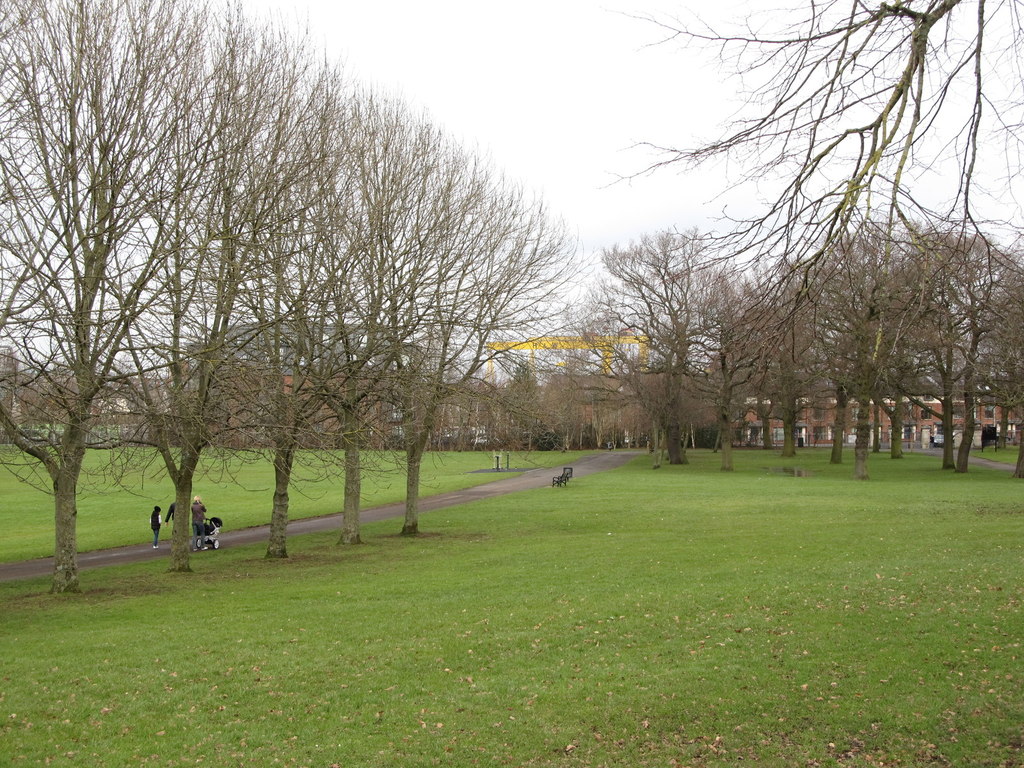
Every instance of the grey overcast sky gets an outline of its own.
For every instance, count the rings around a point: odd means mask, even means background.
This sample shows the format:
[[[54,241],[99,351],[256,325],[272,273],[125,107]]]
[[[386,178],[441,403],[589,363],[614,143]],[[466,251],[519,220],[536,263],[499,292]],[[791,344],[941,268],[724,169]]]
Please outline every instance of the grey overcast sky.
[[[594,263],[601,249],[664,227],[711,229],[725,202],[716,196],[722,185],[706,173],[697,176],[668,171],[626,181],[617,180],[641,172],[657,156],[637,146],[641,141],[682,147],[710,134],[734,107],[711,61],[661,41],[658,26],[629,14],[678,13],[693,3],[686,0],[606,0],[375,0],[243,0],[254,13],[273,13],[288,23],[306,23],[331,56],[343,61],[350,76],[404,98],[410,104],[424,109],[453,136],[491,159],[499,170],[541,196],[578,239],[584,259]],[[724,0],[714,6],[719,11],[735,2]]]

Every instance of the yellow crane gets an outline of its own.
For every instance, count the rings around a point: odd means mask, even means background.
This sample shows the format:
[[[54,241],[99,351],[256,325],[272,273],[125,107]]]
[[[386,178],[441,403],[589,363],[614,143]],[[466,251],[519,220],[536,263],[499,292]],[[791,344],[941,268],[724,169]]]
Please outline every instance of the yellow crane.
[[[638,345],[641,362],[646,358],[646,337],[635,335],[589,335],[587,336],[543,336],[521,341],[490,342],[487,347],[495,351],[520,350],[529,350],[532,365],[536,350],[598,350],[602,356],[602,372],[606,375],[610,375],[615,347],[621,345]]]

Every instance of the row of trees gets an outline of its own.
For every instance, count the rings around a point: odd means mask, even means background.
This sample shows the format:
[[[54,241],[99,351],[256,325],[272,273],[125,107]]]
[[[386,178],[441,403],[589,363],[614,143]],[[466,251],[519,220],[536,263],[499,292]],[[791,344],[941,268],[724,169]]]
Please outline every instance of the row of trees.
[[[892,229],[866,221],[823,256],[818,268],[827,278],[813,285],[779,281],[773,274],[740,273],[699,233],[660,233],[603,253],[609,277],[594,301],[604,328],[630,327],[647,339],[648,360],[625,355],[619,359],[618,376],[664,436],[670,463],[684,463],[684,425],[705,423],[712,412],[722,438],[722,469],[732,469],[730,444],[734,426],[753,407],[764,419],[766,444],[770,443],[768,418],[782,419],[786,441],[784,455],[792,455],[797,416],[807,402],[835,402],[837,418],[844,419],[850,401],[856,404],[855,478],[867,479],[873,405],[885,409],[892,425],[891,451],[899,457],[904,406],[909,398],[932,397],[940,401],[945,434],[953,434],[954,404],[963,404],[963,436],[954,458],[952,441],[945,441],[943,465],[965,473],[976,427],[975,416],[980,397],[1011,410],[1023,407],[1024,343],[1019,331],[1024,320],[1024,257],[998,249],[968,228],[907,229],[895,240]],[[845,422],[835,424],[833,462],[841,462]]]
[[[1018,0],[910,0],[878,4],[829,0],[757,11],[719,27],[699,20],[650,17],[672,41],[708,49],[720,69],[735,73],[740,106],[733,121],[708,142],[689,147],[658,147],[663,157],[647,170],[684,165],[697,168],[726,159],[742,170],[734,187],[755,192],[762,204],[742,213],[722,235],[710,238],[664,233],[604,254],[611,280],[601,299],[608,325],[633,327],[650,337],[654,366],[631,386],[668,437],[676,462],[680,416],[698,402],[710,404],[724,434],[741,399],[770,403],[790,423],[802,394],[826,382],[842,415],[851,399],[858,404],[855,476],[867,478],[868,403],[888,407],[895,426],[901,397],[932,393],[941,400],[948,434],[954,397],[964,402],[964,439],[956,459],[947,440],[943,464],[966,472],[975,403],[981,392],[1009,407],[1018,407],[1021,264],[1017,248],[994,245],[1019,241],[1020,210],[1013,202],[1020,182],[1021,114],[1019,55],[1022,26]],[[729,469],[728,440],[723,441],[723,468]]]
[[[359,88],[290,33],[193,0],[0,0],[0,167],[5,183],[0,199],[0,428],[53,489],[57,535],[53,591],[77,590],[75,503],[87,448],[145,444],[174,481],[178,507],[187,505],[200,458],[216,446],[242,443],[272,450],[276,476],[270,556],[284,556],[290,476],[301,445],[345,448],[344,542],[358,542],[359,487],[368,414],[386,408],[398,414],[410,471],[405,532],[416,532],[417,466],[445,403],[479,384],[493,338],[538,336],[559,286],[570,277],[566,238],[541,205],[396,100]],[[1019,404],[1020,263],[1011,249],[995,248],[983,233],[1003,224],[981,214],[990,182],[1016,184],[1021,102],[1015,52],[1021,26],[1017,0],[912,0],[876,5],[828,0],[802,18],[772,12],[731,36],[694,24],[662,23],[675,36],[707,42],[753,86],[738,122],[719,139],[688,150],[666,150],[665,164],[744,156],[768,203],[713,244],[693,234],[662,233],[604,255],[609,278],[587,332],[644,335],[648,358],[621,361],[614,385],[588,386],[591,402],[627,394],[641,404],[676,461],[684,461],[682,434],[689,414],[703,404],[725,436],[750,400],[791,422],[808,391],[829,385],[836,403],[858,402],[856,476],[867,477],[868,402],[891,408],[910,392],[970,403],[981,391],[1012,407]],[[173,534],[172,570],[188,570],[188,527],[180,515]],[[511,381],[508,402],[537,402],[529,375]],[[945,462],[965,472],[969,438],[955,460],[948,445]],[[95,427],[121,416],[118,435]],[[722,440],[723,469],[731,467],[730,440]]]
[[[299,448],[322,441],[345,448],[344,543],[359,541],[359,482],[367,413],[385,406],[399,413],[410,467],[406,532],[417,531],[418,463],[441,404],[477,377],[490,354],[487,341],[514,328],[519,334],[547,316],[569,270],[571,245],[542,205],[398,101],[348,83],[339,68],[310,54],[314,47],[275,26],[254,23],[240,13],[184,0],[0,0],[0,84],[5,110],[0,117],[0,169],[6,185],[0,198],[0,337],[5,359],[0,369],[0,427],[27,463],[44,471],[53,494],[56,526],[53,592],[77,591],[76,502],[87,449],[146,445],[174,482],[177,508],[187,509],[203,452],[228,443],[268,447],[276,474],[269,556],[284,556],[289,484]],[[171,570],[189,571],[188,519],[178,514],[172,535]],[[95,428],[120,414],[118,433]]]

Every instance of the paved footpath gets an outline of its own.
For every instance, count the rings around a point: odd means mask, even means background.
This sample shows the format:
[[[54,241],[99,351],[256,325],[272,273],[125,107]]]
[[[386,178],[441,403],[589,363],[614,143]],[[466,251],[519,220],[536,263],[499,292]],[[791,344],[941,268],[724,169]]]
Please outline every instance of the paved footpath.
[[[422,513],[524,490],[550,486],[552,477],[560,472],[560,468],[549,467],[526,471],[513,477],[507,477],[474,487],[421,498],[418,509]],[[134,563],[169,557],[169,547],[154,550],[150,543],[123,547],[80,553],[78,557],[79,571],[110,565]],[[618,467],[642,454],[636,451],[607,451],[582,457],[573,462],[573,479]],[[12,563],[0,563],[0,582],[53,575],[53,557]],[[287,531],[289,536],[334,530],[341,531],[341,513],[326,516],[296,520],[289,523]],[[269,538],[269,525],[230,531],[220,533],[221,546],[243,545],[265,541]],[[363,523],[401,517],[405,514],[404,502],[360,510],[360,519]],[[567,488],[553,488],[552,493],[571,493],[572,480]]]

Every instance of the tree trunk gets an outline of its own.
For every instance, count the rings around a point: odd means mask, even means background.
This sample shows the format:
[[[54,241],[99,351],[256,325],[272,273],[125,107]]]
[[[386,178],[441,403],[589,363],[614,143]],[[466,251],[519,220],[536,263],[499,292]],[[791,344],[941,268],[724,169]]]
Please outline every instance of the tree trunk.
[[[943,442],[942,469],[955,469],[955,464],[953,452],[954,432],[954,407],[952,395],[945,395],[941,398],[942,408]]]
[[[796,400],[787,400],[782,403],[782,415],[784,438],[782,454],[782,458],[791,458],[796,456],[795,434],[796,430],[797,412]]]
[[[966,372],[964,378],[964,415],[962,439],[957,452],[955,472],[960,473],[967,473],[969,468],[969,460],[971,451],[973,447],[973,440],[976,429],[976,400],[974,392],[974,377],[972,372]]]
[[[881,453],[881,410],[877,402],[873,405],[872,437],[872,452],[877,453]]]
[[[175,518],[172,533],[171,559],[168,572],[177,573],[191,573],[190,563],[192,535],[191,505],[195,474],[199,463],[199,450],[183,450],[177,469],[169,453],[165,453],[165,464],[175,483]]]
[[[796,456],[796,449],[794,436],[794,432],[788,427],[784,426],[784,433],[783,446],[781,454],[782,458],[792,458]]]
[[[681,437],[680,460],[680,465],[688,465],[689,461],[687,453],[688,443],[693,440],[693,430],[691,425],[682,433]]]
[[[656,422],[653,427],[653,431],[652,440],[653,438],[652,452],[653,460],[652,469],[658,469],[661,465],[661,447],[660,443],[661,439],[661,433],[660,428]]]
[[[78,574],[77,557],[77,509],[76,494],[78,473],[63,465],[56,472],[54,484],[55,522],[55,548],[53,578],[50,592],[54,594],[77,593],[81,591]]]
[[[853,477],[858,480],[869,480],[868,460],[871,436],[870,410],[866,404],[859,404],[857,420],[855,431],[855,463]],[[863,403],[868,402],[864,399]]]
[[[192,481],[188,480],[185,484],[175,484],[175,510],[171,533],[171,554],[168,572],[191,572],[190,559],[192,533],[190,505],[191,501]]]
[[[890,458],[895,459],[903,459],[903,454],[902,442],[903,436],[903,423],[904,403],[902,395],[897,394],[894,399],[893,409],[889,415],[890,419]]]
[[[849,397],[845,387],[839,386],[836,390],[836,400],[833,418],[833,425],[832,446],[830,460],[830,464],[838,465],[842,463],[842,459]]]
[[[1012,475],[1013,478],[1018,479],[1024,478],[1024,439],[1019,441],[1018,454],[1015,469]]]
[[[294,459],[294,447],[290,446],[280,446],[275,450],[274,461],[275,486],[268,544],[265,558],[287,558],[287,529],[289,510],[289,489]]]
[[[681,422],[677,419],[670,419],[666,426],[666,443],[669,465],[679,465],[684,463],[682,456],[682,431]]]
[[[761,416],[762,448],[765,450],[771,450],[774,448],[773,441],[770,414],[766,414]]]
[[[405,517],[401,533],[403,535],[415,536],[419,533],[418,524],[418,494],[420,485],[421,465],[429,433],[425,431],[408,444],[406,450],[406,484]]]
[[[732,421],[728,410],[723,408],[719,413],[719,437],[721,445],[722,454],[722,458],[720,470],[724,472],[730,472],[734,471],[732,446]]]
[[[360,528],[361,472],[361,459],[360,448],[355,438],[348,438],[345,450],[344,462],[345,478],[344,501],[342,527],[339,544],[352,545],[361,543]]]

